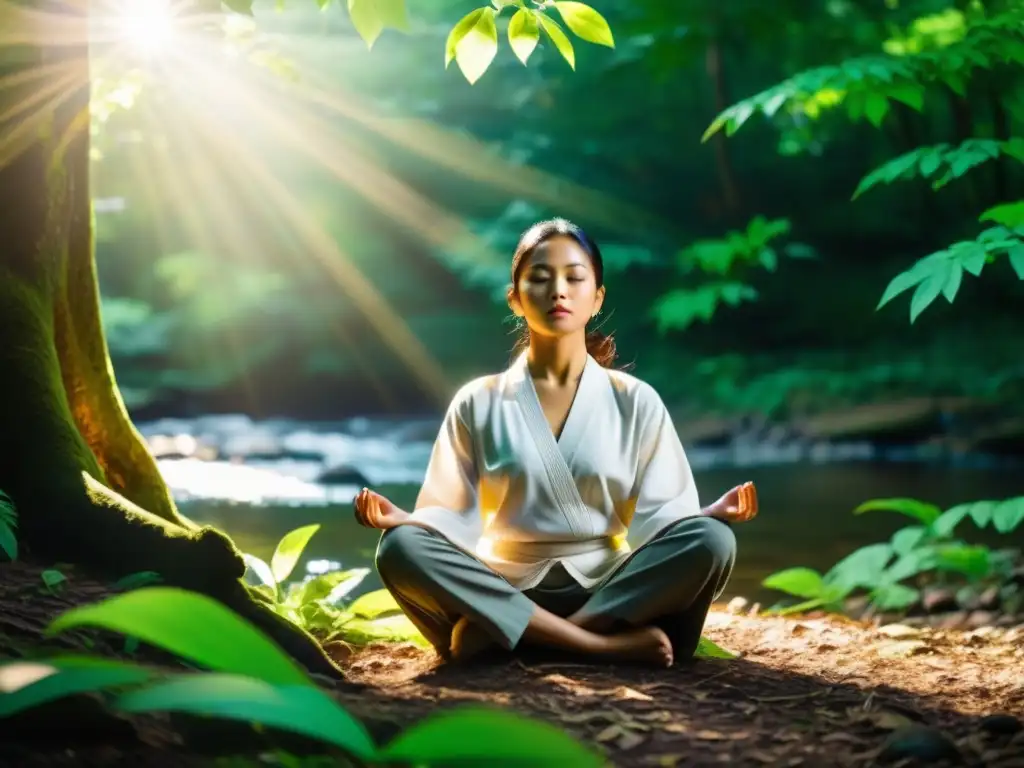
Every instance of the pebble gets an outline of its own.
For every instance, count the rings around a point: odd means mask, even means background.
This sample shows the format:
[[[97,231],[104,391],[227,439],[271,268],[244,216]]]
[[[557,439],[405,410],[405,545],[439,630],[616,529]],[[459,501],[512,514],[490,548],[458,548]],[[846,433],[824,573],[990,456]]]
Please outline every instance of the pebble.
[[[738,596],[731,599],[725,608],[729,613],[738,615],[744,613],[747,609],[749,605],[749,601],[745,598],[741,596]]]
[[[933,728],[914,724],[897,729],[886,739],[878,759],[883,762],[892,762],[908,759],[914,759],[925,762],[937,762],[943,760],[960,761],[962,757],[954,743],[943,733]]]
[[[926,590],[922,598],[922,607],[929,613],[944,613],[957,608],[956,594],[948,590],[939,589]]]
[[[979,724],[980,728],[990,734],[1002,736],[1012,736],[1024,730],[1024,724],[1017,717],[1007,714],[993,714],[982,718]]]

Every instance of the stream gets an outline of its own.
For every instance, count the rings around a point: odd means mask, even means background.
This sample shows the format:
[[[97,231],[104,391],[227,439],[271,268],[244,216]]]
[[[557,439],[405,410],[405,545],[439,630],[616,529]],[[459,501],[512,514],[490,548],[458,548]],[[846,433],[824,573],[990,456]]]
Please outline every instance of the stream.
[[[329,567],[365,567],[371,564],[379,532],[361,528],[352,518],[351,501],[363,484],[376,488],[402,507],[413,503],[440,419],[353,419],[342,422],[313,424],[282,420],[255,422],[243,416],[226,415],[184,420],[167,419],[138,426],[158,457],[159,466],[184,514],[198,522],[217,526],[229,533],[243,550],[268,560],[280,536],[301,525],[320,523],[298,568],[315,573]],[[898,514],[882,511],[853,516],[853,508],[868,498],[913,497],[947,507],[972,500],[1000,499],[1024,494],[1024,469],[1019,463],[976,461],[956,464],[920,458],[912,447],[883,451],[864,444],[802,446],[749,444],[710,449],[687,448],[702,501],[709,502],[734,485],[749,479],[757,484],[761,510],[758,519],[737,527],[739,555],[725,598],[738,595],[772,604],[780,596],[759,586],[766,574],[799,564],[823,571],[857,547],[885,539],[909,521]],[[962,535],[978,543],[994,543],[992,533],[971,531],[966,523]],[[355,594],[381,586],[372,573]]]

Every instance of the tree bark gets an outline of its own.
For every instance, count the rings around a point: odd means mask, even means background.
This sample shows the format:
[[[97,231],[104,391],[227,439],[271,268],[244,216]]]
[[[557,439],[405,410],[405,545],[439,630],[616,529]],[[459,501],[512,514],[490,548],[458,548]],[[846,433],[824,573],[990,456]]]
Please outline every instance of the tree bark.
[[[712,139],[715,156],[715,166],[726,210],[731,222],[739,223],[741,208],[741,199],[738,184],[732,162],[727,137],[723,131],[718,131]],[[711,85],[715,114],[720,114],[730,106],[730,100],[725,79],[722,46],[716,34],[708,40],[705,52],[705,69]]]
[[[242,581],[244,562],[231,540],[217,529],[196,526],[178,513],[151,453],[131,422],[118,391],[102,329],[93,250],[89,176],[89,122],[88,3],[83,0],[14,4],[0,0],[0,29],[22,44],[5,50],[0,65],[0,487],[10,495],[18,511],[18,532],[24,551],[33,557],[77,564],[112,579],[141,571],[157,571],[167,583],[209,594],[260,627],[313,672],[341,675],[313,638],[254,600]]]

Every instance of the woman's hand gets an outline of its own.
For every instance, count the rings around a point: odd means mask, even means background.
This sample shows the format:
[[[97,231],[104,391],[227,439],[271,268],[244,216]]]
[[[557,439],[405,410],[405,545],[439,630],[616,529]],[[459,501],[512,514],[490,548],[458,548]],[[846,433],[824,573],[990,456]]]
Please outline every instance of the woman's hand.
[[[409,513],[399,508],[383,496],[364,487],[354,501],[356,519],[363,526],[382,530],[386,530],[395,527],[403,522],[409,517]]]
[[[747,482],[733,488],[705,510],[705,514],[729,523],[744,522],[753,519],[758,513],[758,501],[756,489],[753,482]]]

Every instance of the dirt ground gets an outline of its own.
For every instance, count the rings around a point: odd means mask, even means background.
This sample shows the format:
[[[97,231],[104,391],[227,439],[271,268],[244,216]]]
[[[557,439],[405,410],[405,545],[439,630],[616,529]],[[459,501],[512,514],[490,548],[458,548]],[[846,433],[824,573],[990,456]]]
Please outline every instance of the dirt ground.
[[[583,665],[524,656],[458,667],[440,664],[435,655],[412,646],[376,645],[356,652],[342,662],[356,687],[334,686],[334,694],[381,739],[440,708],[470,703],[495,705],[543,718],[605,751],[612,766],[831,766],[908,765],[1024,766],[1024,626],[951,632],[894,625],[875,627],[835,618],[772,618],[731,614],[722,606],[713,610],[705,630],[708,637],[741,657],[733,660],[699,660],[667,670]],[[255,734],[249,727],[174,717],[121,718],[110,715],[93,699],[83,697],[0,723],[0,766],[175,766],[276,764],[265,753],[273,747],[300,752],[310,745]],[[57,595],[38,590],[40,569],[24,565],[0,565],[0,659],[38,653],[42,627],[53,617],[73,605],[103,598],[105,586],[74,575]],[[121,639],[100,637],[89,642],[91,652],[115,657],[124,654]],[[82,651],[83,637],[71,633],[58,642]],[[147,660],[165,663],[169,660],[146,650]],[[332,758],[318,764],[343,765]]]

